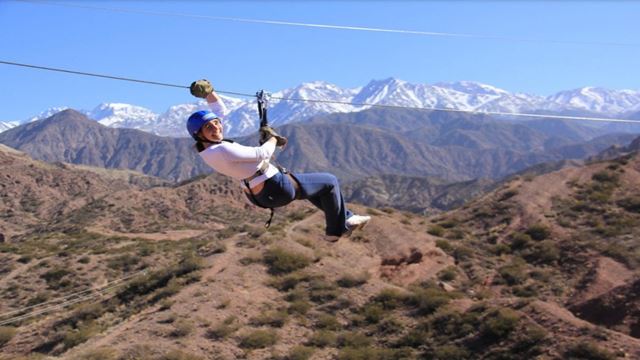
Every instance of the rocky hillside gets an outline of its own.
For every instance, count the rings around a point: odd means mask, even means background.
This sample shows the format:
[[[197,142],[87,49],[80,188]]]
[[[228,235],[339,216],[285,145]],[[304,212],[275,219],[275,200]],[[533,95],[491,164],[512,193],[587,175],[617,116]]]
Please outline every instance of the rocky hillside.
[[[127,169],[175,181],[185,180],[197,175],[210,172],[207,166],[202,162],[193,148],[193,140],[162,137],[131,129],[115,129],[106,127],[73,110],[64,110],[51,117],[14,128],[0,134],[0,143],[25,152],[35,159],[51,162],[63,162],[107,168]]]
[[[344,193],[347,200],[371,207],[380,208],[388,207],[423,214],[432,214],[455,208],[462,205],[469,200],[485,193],[497,186],[494,181],[480,179],[463,182],[449,182],[438,178],[422,177],[412,177],[396,175],[382,175],[352,182],[344,186]]]
[[[3,162],[11,164],[14,181],[2,181],[2,197],[15,204],[35,190],[39,199],[57,195],[55,212],[47,202],[18,208],[23,221],[0,243],[0,358],[12,359],[43,354],[53,359],[401,359],[422,358],[445,359],[607,359],[640,357],[637,321],[640,211],[640,156],[635,152],[616,159],[562,169],[538,176],[520,176],[458,210],[430,217],[392,210],[351,206],[355,211],[373,216],[370,226],[336,243],[322,242],[323,214],[302,201],[279,212],[271,229],[262,228],[266,213],[246,204],[237,185],[212,176],[197,178],[178,185],[148,187],[121,182],[105,191],[113,177],[69,168],[60,173],[53,167],[3,149]],[[81,190],[71,188],[65,175],[81,180]],[[50,221],[45,214],[59,214]],[[30,170],[42,172],[34,178]]]

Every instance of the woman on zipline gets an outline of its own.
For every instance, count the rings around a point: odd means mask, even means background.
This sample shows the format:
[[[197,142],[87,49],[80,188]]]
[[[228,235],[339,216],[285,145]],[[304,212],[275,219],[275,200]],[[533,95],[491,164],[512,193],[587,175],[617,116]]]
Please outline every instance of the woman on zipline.
[[[263,208],[273,208],[285,206],[296,199],[306,199],[324,212],[326,223],[325,240],[332,242],[338,241],[341,236],[349,236],[352,231],[363,227],[371,220],[369,216],[355,215],[346,208],[337,178],[329,173],[285,173],[269,162],[276,148],[286,145],[287,139],[268,126],[260,128],[261,146],[255,147],[244,146],[224,138],[222,120],[227,111],[225,105],[208,81],[201,80],[193,83],[191,87],[191,95],[206,99],[212,111],[197,111],[188,118],[187,129],[196,142],[196,148],[204,161],[216,171],[242,181],[245,193],[252,203]]]

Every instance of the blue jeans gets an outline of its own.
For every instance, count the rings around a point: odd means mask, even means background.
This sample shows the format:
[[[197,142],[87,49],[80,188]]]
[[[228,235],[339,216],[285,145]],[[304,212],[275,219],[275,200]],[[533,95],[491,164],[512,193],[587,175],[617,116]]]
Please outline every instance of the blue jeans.
[[[339,236],[347,231],[346,220],[353,215],[346,207],[344,201],[339,185],[338,179],[334,175],[327,173],[308,173],[306,174],[291,174],[297,179],[300,186],[300,191],[299,198],[308,200],[318,208],[324,212],[326,223],[326,234]],[[272,208],[284,206],[295,200],[295,189],[288,176],[282,173],[278,173],[266,181],[264,187],[255,197],[258,203],[256,205],[268,208]],[[254,201],[249,197],[252,202]]]

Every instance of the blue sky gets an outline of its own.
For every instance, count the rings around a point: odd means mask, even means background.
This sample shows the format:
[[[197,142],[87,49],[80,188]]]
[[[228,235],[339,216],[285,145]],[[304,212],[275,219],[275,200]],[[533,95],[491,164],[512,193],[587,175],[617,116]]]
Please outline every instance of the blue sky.
[[[534,39],[543,41],[519,41],[365,32],[258,24],[169,16],[157,16],[57,6],[49,4],[0,0],[0,60],[63,68],[186,85],[198,78],[209,78],[218,89],[248,93],[264,88],[273,91],[315,80],[323,80],[345,87],[361,86],[373,79],[394,77],[415,83],[430,83],[466,80],[484,82],[510,91],[547,95],[563,90],[586,86],[600,86],[617,89],[640,89],[640,28],[637,24],[640,2],[584,1],[548,2],[492,1],[407,2],[399,1],[236,1],[232,2],[208,1],[69,1],[65,3],[161,12],[426,31]],[[185,90],[39,71],[0,64],[0,121],[22,120],[55,105],[89,109],[103,102],[124,102],[147,107],[157,112],[165,111],[169,106],[194,100]],[[556,43],[552,41],[567,41],[636,44],[629,46]]]

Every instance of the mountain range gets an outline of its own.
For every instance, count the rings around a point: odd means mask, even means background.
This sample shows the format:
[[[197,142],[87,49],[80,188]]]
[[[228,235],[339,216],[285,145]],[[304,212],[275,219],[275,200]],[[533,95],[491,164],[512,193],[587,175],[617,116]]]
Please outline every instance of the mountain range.
[[[369,109],[362,112],[317,116],[304,123],[287,124],[278,129],[289,138],[289,145],[277,154],[278,161],[292,171],[301,172],[324,171],[334,173],[343,181],[351,181],[373,176],[392,174],[407,176],[433,176],[448,181],[466,181],[479,178],[498,179],[537,164],[566,159],[580,159],[593,155],[615,144],[626,145],[636,136],[629,134],[598,135],[592,128],[569,122],[548,124],[542,121],[520,124],[496,121],[487,116],[465,114],[393,109]],[[132,170],[173,181],[183,181],[212,171],[194,151],[192,139],[163,137],[138,130],[106,127],[73,110],[65,110],[45,119],[22,125],[0,134],[0,143],[22,151],[39,160]],[[257,144],[255,136],[236,139],[242,144]]]
[[[371,104],[497,112],[517,112],[627,118],[637,119],[637,113],[640,109],[640,92],[631,90],[613,90],[596,87],[587,87],[564,91],[546,97],[520,93],[513,93],[482,83],[466,81],[432,84],[414,84],[394,78],[374,80],[362,87],[344,88],[322,81],[304,83],[296,87],[275,92],[269,108],[270,121],[274,126],[303,121],[316,115],[357,112],[370,108],[367,104]],[[163,136],[186,136],[184,121],[191,112],[207,107],[203,101],[190,103],[174,105],[161,114],[140,106],[118,103],[104,103],[91,110],[79,110],[84,114],[106,126],[132,128]],[[226,120],[226,131],[229,136],[240,136],[249,134],[258,128],[258,118],[254,100],[222,96],[230,111]],[[0,132],[21,123],[46,118],[65,108],[58,107],[45,110],[40,114],[22,122],[12,121],[0,122]],[[640,126],[633,124],[598,124],[605,127],[612,127],[611,131],[640,132]],[[339,103],[293,101],[280,99],[282,98],[310,100],[334,101]]]

